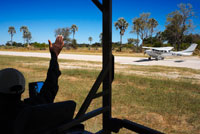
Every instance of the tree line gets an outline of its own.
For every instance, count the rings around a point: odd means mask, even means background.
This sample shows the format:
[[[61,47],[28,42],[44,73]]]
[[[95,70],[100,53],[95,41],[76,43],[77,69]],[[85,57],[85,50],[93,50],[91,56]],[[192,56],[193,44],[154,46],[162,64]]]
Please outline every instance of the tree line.
[[[117,20],[114,24],[116,30],[119,30],[120,36],[120,41],[115,43],[113,41],[113,49],[117,48],[117,51],[122,51],[122,47],[132,48],[136,52],[140,52],[142,46],[150,46],[155,47],[168,46],[172,46],[178,50],[184,49],[190,45],[190,43],[196,43],[200,44],[200,34],[193,34],[191,30],[194,30],[195,26],[192,21],[192,18],[196,15],[191,4],[184,4],[182,3],[178,5],[178,10],[172,12],[167,15],[165,27],[164,31],[160,31],[156,29],[158,25],[158,21],[154,18],[150,17],[151,13],[143,13],[136,17],[132,19],[132,24],[130,34],[135,34],[137,38],[128,38],[126,43],[122,43],[122,39],[126,31],[130,24],[122,17]],[[59,28],[55,30],[55,36],[62,35],[64,39],[65,45],[67,49],[80,47],[85,46],[89,48],[92,47],[96,47],[97,50],[102,44],[102,33],[100,33],[99,38],[99,42],[92,43],[93,39],[90,35],[88,38],[89,44],[78,44],[75,38],[75,34],[78,30],[78,28],[74,23],[71,27]],[[29,44],[32,37],[30,32],[26,26],[22,26],[19,31],[24,33],[23,34],[24,43]],[[11,45],[13,42],[13,35],[17,32],[13,26],[9,28],[8,32],[11,36]],[[40,43],[34,42],[36,43],[31,43],[31,45],[38,47]],[[72,39],[68,36],[73,35]],[[40,44],[44,47],[46,45]],[[200,45],[198,47],[200,50]]]
[[[172,12],[167,15],[165,29],[164,31],[159,31],[155,29],[158,25],[158,21],[154,18],[150,18],[150,13],[141,13],[139,17],[135,17],[132,21],[132,29],[130,33],[132,33],[136,34],[136,40],[135,38],[131,38],[127,39],[128,43],[128,44],[132,44],[136,47],[138,52],[139,46],[151,46],[155,47],[168,46],[172,46],[178,50],[183,49],[189,45],[191,43],[196,43],[200,44],[200,35],[198,34],[192,34],[192,30],[194,30],[195,26],[193,23],[192,19],[195,15],[195,13],[191,4],[184,4],[182,3],[178,5],[178,10]],[[116,30],[120,29],[120,44],[119,51],[121,51],[122,43],[122,38],[125,32],[129,25],[127,21],[126,21],[123,17],[118,19],[115,23]],[[140,41],[142,43],[139,45]]]

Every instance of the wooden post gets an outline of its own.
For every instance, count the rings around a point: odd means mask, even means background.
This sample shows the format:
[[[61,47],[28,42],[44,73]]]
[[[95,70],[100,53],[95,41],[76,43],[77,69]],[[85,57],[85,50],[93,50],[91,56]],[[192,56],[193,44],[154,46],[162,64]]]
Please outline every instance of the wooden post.
[[[103,51],[103,69],[108,68],[109,68],[108,72],[106,76],[103,81],[103,92],[108,92],[108,94],[104,95],[103,98],[103,107],[109,107],[109,109],[107,112],[103,113],[103,129],[105,133],[109,134],[111,133],[108,129],[109,124],[108,124],[111,117],[111,99],[112,91],[111,93],[112,87],[112,0],[103,0]],[[107,63],[105,62],[108,61]]]

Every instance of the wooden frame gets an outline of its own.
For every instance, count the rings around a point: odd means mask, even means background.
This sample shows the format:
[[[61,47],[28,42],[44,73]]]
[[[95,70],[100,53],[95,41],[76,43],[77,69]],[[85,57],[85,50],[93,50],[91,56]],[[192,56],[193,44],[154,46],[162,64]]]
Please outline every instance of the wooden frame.
[[[82,122],[101,114],[103,114],[103,119],[102,123],[103,129],[96,133],[101,134],[111,134],[112,131],[117,132],[123,127],[135,132],[142,134],[163,134],[160,132],[152,129],[133,122],[126,120],[116,119],[112,118],[111,107],[112,86],[112,82],[114,78],[114,57],[112,54],[112,0],[102,0],[102,3],[99,2],[99,0],[92,0],[92,1],[99,9],[102,12],[103,16],[103,50],[102,48],[103,54],[103,63],[102,65],[103,67],[101,71],[91,89],[88,95],[83,103],[74,120],[71,122],[67,124],[62,125],[57,128],[56,129],[57,133],[62,132],[72,127],[81,123]],[[93,99],[100,98],[98,97],[103,97],[102,102],[103,106],[102,107],[87,113],[86,112]],[[102,83],[103,83],[103,91],[99,93],[97,93],[97,92],[99,88]]]

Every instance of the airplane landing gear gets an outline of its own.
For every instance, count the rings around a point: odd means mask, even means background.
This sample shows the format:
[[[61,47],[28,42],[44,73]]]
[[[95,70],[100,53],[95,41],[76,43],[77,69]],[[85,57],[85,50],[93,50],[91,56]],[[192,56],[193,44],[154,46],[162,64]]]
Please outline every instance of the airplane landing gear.
[[[151,57],[149,57],[148,60],[151,60]]]

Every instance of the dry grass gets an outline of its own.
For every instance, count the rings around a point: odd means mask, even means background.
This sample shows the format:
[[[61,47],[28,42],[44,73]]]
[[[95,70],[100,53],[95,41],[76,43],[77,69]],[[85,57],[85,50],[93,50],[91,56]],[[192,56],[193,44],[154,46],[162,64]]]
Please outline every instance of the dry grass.
[[[76,49],[72,49],[68,50],[64,49],[62,51],[63,54],[73,54],[90,55],[102,55],[102,48],[98,48],[98,50],[95,49],[97,48],[91,48],[89,51],[88,48],[84,47],[82,48],[80,47]],[[3,51],[10,51],[27,52],[35,52],[48,53],[49,51],[47,47],[45,50],[41,50],[32,48],[33,49],[29,48],[17,47],[16,48],[14,47],[8,48],[10,47],[0,47],[0,50]],[[146,56],[142,53],[133,53],[132,50],[128,49],[123,49],[123,51],[122,52],[118,52],[115,50],[113,50],[113,54],[116,56],[121,56],[138,57],[148,57]]]
[[[120,65],[116,64],[116,70],[115,81],[113,82],[112,101],[112,111],[113,117],[123,118],[128,119],[167,133],[174,134],[200,134],[200,117],[199,119],[200,111],[200,83],[198,83],[196,79],[190,79],[189,76],[194,75],[198,75],[200,74],[199,70],[186,69],[184,68],[154,67],[138,66]],[[101,67],[100,63],[92,62],[75,61],[65,60],[60,60],[62,74],[59,80],[60,88],[55,101],[75,100],[77,104],[76,114],[97,76]],[[0,56],[0,69],[8,67],[17,68],[24,73],[27,84],[28,82],[45,80],[49,59],[41,58],[30,58],[6,56]],[[96,117],[85,122],[87,131],[88,130],[95,132],[101,128],[101,116]],[[88,111],[101,106],[101,98],[93,101]],[[176,72],[176,74],[186,77],[186,79],[181,77],[170,77],[174,75],[167,72]],[[122,134],[128,134],[133,132],[123,129],[119,132]],[[66,67],[67,65],[83,67],[78,69],[74,68]],[[28,97],[28,89],[23,95],[23,98]],[[158,73],[167,74],[162,76]],[[153,75],[147,75],[149,74],[155,74]],[[26,89],[28,87],[26,83]]]
[[[156,66],[152,66],[132,65],[127,65],[115,64],[115,72],[118,73],[123,73],[123,75],[132,75],[143,76],[151,78],[165,79],[172,79],[176,81],[181,81],[179,80],[185,81],[189,81],[193,83],[199,83],[200,85],[200,70],[191,69],[187,68],[174,67]],[[101,70],[102,66],[100,62],[90,62],[80,61],[68,60],[68,62],[65,61],[67,60],[60,60],[60,68],[63,69],[74,69],[93,70]],[[25,65],[35,66],[39,65],[41,66],[48,67],[48,61],[40,63],[36,62],[28,63],[22,63]]]

